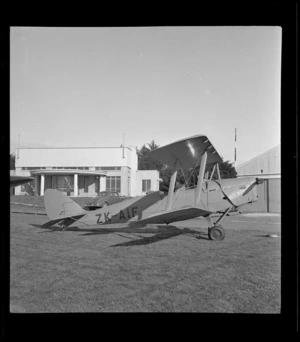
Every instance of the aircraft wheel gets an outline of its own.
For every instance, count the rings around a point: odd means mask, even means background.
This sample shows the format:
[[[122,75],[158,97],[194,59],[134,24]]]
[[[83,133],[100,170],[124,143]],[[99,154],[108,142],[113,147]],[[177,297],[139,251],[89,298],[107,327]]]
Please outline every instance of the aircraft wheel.
[[[217,225],[219,226],[213,226],[213,227],[209,229],[208,234],[210,240],[215,240],[220,241],[224,239],[225,235],[225,233],[221,225]]]

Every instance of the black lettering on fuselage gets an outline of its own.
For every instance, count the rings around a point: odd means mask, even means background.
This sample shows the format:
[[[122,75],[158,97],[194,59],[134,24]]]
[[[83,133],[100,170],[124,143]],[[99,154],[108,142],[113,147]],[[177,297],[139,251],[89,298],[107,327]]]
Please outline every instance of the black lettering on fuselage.
[[[124,220],[126,219],[126,218],[122,210],[120,210],[120,211],[119,219],[122,220],[120,219]]]
[[[105,213],[104,214],[104,220],[102,219],[101,221],[102,213],[97,214],[94,216],[98,216],[97,223],[98,224],[102,224],[108,222],[112,221],[111,220],[111,218],[109,216],[110,213],[109,212]]]
[[[110,222],[111,220],[109,217],[109,211],[108,213],[104,213],[105,222]]]
[[[132,207],[131,210],[131,215],[130,212],[130,208],[128,208],[125,210],[127,211],[120,210],[119,215],[119,220],[128,220],[133,217],[137,215],[138,209],[138,207]],[[126,212],[126,216],[125,213],[125,211]]]
[[[137,214],[138,210],[138,207],[132,207],[132,217],[133,217]]]
[[[100,214],[96,214],[95,216],[98,216],[97,223],[97,224],[101,224],[102,222],[100,220],[101,216],[101,212]]]

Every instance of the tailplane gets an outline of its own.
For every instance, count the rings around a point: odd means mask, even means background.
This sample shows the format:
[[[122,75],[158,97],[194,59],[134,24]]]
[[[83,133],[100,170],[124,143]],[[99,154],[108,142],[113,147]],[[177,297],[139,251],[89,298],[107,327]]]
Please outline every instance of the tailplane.
[[[65,227],[73,223],[80,218],[84,216],[87,212],[79,205],[70,198],[65,195],[61,192],[51,189],[46,189],[44,197],[44,201],[46,213],[50,220],[50,221],[44,224],[43,227],[49,227],[57,223],[63,223]]]

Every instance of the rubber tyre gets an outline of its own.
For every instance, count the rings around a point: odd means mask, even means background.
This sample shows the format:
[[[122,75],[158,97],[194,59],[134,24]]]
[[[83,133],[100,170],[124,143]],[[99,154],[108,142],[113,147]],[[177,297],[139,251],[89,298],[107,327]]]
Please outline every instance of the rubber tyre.
[[[220,226],[215,226],[211,228],[210,228],[208,232],[209,239],[212,240],[220,241],[224,239],[225,238],[225,234],[224,229]]]
[[[106,201],[102,206],[102,208],[109,206],[109,205]]]

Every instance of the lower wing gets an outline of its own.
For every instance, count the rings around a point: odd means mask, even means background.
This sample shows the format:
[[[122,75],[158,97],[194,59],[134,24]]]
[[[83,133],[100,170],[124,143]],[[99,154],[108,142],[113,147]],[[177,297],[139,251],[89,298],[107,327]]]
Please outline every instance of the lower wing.
[[[145,224],[150,223],[155,223],[160,224],[164,223],[168,224],[172,222],[188,220],[196,217],[203,216],[205,217],[211,214],[213,212],[208,211],[195,207],[188,207],[188,208],[172,210],[158,213],[147,217],[136,222],[137,223]]]

